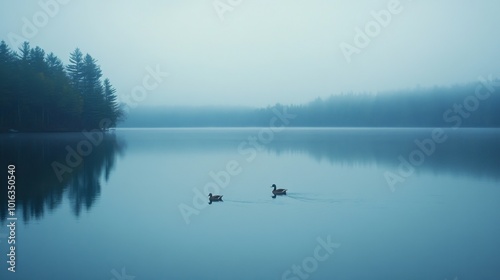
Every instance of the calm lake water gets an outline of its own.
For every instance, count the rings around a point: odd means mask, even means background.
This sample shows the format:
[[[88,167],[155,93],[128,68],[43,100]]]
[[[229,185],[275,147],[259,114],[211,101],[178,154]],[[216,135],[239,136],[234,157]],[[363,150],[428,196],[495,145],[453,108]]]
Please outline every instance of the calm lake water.
[[[0,213],[2,225],[0,232],[1,264],[0,279],[145,279],[424,279],[500,279],[500,129],[448,129],[436,134],[441,143],[429,140],[433,135],[432,129],[288,129],[277,132],[256,128],[242,129],[119,129],[92,144],[81,134],[28,134],[0,135],[0,171],[6,175],[8,164],[16,164],[16,246],[16,273],[7,272],[7,189],[2,187]],[[224,195],[224,202],[208,204],[207,191]],[[272,197],[271,184],[288,189],[288,196]],[[421,150],[414,140],[422,141]],[[3,175],[1,185],[8,184]],[[52,170],[55,162],[59,172]],[[78,151],[84,155],[79,161]]]

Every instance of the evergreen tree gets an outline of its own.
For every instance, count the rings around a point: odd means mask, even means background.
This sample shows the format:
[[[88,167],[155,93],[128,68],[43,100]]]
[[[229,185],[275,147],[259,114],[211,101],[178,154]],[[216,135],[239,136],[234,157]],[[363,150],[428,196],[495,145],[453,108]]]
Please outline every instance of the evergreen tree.
[[[56,72],[63,72],[64,70],[64,66],[62,62],[55,54],[51,53],[49,53],[46,57],[46,61],[48,68],[51,73]]]
[[[18,69],[16,62],[17,59],[15,54],[8,46],[5,41],[1,41],[0,44],[0,129],[4,127],[8,128],[16,122],[15,118],[16,114],[14,109],[16,105],[14,104],[16,87],[17,81],[19,76]]]
[[[78,47],[70,55],[70,60],[69,58],[70,63],[67,67],[67,72],[70,79],[71,83],[73,86],[77,91],[81,91],[82,87],[81,83],[83,76],[83,54]]]
[[[39,47],[35,47],[35,48],[30,50],[29,61],[29,63],[32,69],[33,70],[37,73],[43,73],[47,70],[45,58],[45,54],[44,50]]]
[[[6,43],[2,40],[0,43],[0,63],[10,63],[14,62],[15,58],[15,55]]]
[[[61,60],[52,53],[46,55],[47,73],[50,83],[47,91],[50,103],[55,109],[47,116],[48,120],[48,125],[51,129],[60,130],[59,127],[81,127],[82,101],[82,96],[71,86],[70,78],[66,74],[64,66]]]
[[[19,55],[18,55],[22,62],[26,63],[30,62],[29,61],[31,49],[29,42],[24,42],[19,49],[20,53]]]
[[[30,59],[31,47],[28,42],[24,42],[19,49],[19,54],[17,55],[20,59],[18,67],[19,73],[19,84],[17,88],[14,101],[16,121],[13,123],[14,127],[23,128],[30,126],[29,105],[30,107],[29,90],[30,90],[29,86],[33,83],[34,76],[30,66]]]
[[[118,120],[120,120],[123,115],[123,114],[117,101],[116,90],[111,84],[109,79],[106,78],[103,83],[104,87],[105,109],[105,115],[111,122],[111,126],[115,126]]]
[[[105,102],[103,94],[103,87],[101,83],[102,72],[95,59],[87,53],[84,59],[82,69],[82,91],[84,104],[83,109],[83,115],[84,127],[91,128],[99,127],[100,122],[105,118]]]

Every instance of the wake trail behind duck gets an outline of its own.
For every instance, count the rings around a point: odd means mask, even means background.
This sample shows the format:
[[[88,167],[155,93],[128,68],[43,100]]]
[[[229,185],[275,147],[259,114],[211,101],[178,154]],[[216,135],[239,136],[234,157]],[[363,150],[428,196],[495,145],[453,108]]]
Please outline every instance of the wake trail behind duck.
[[[319,194],[301,193],[288,193],[286,197],[296,200],[304,202],[310,202],[325,203],[329,204],[346,202],[349,199],[341,199],[329,197],[321,196]]]

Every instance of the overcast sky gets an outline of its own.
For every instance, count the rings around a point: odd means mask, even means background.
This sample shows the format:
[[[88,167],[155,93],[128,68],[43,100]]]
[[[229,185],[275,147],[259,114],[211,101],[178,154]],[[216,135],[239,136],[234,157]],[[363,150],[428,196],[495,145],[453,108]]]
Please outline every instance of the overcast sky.
[[[261,106],[277,103],[300,103],[342,92],[375,92],[381,90],[473,82],[481,75],[499,75],[500,23],[500,0],[466,0],[401,0],[399,6],[389,0],[220,0],[218,13],[212,0],[148,0],[134,1],[112,0],[103,1],[91,0],[41,0],[40,3],[48,3],[53,12],[45,12],[38,1],[1,0],[0,5],[0,37],[13,47],[13,34],[28,39],[33,46],[40,46],[48,52],[53,52],[67,63],[70,52],[76,47],[98,59],[105,76],[109,78],[124,100],[148,75],[147,67],[171,73],[156,89],[147,92],[147,97],[140,105],[238,105]],[[367,26],[371,34],[370,41],[346,57],[340,45],[356,47],[356,28],[365,30]],[[384,10],[392,10],[391,21],[381,15],[383,25],[374,22],[372,12]],[[38,30],[25,26],[34,25]],[[231,10],[223,11],[232,5]]]

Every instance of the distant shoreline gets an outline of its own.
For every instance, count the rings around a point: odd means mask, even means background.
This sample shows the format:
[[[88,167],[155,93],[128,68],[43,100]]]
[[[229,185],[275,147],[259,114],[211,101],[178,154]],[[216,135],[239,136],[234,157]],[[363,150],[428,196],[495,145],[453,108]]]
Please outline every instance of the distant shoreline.
[[[308,129],[315,130],[326,129],[351,129],[355,130],[370,129],[381,129],[379,130],[388,129],[412,129],[410,130],[419,129],[433,129],[437,128],[448,129],[500,129],[500,127],[490,127],[482,126],[484,127],[464,126],[459,128],[447,127],[418,127],[416,126],[412,127],[408,126],[396,127],[382,127],[356,126],[358,127],[350,126],[338,126],[334,127],[320,126],[290,126],[283,129],[291,130],[298,129]],[[100,131],[103,133],[114,133],[114,131],[137,130],[159,130],[163,129],[167,130],[170,129],[174,130],[177,129],[182,130],[197,129],[195,130],[204,129],[210,130],[221,129],[225,129],[229,130],[234,129],[258,129],[267,128],[264,126],[213,126],[209,127],[195,126],[189,127],[186,126],[182,127],[119,127],[109,130]],[[62,134],[66,133],[69,134],[80,133],[84,131],[18,131],[16,132],[0,131],[0,135],[34,134]]]

